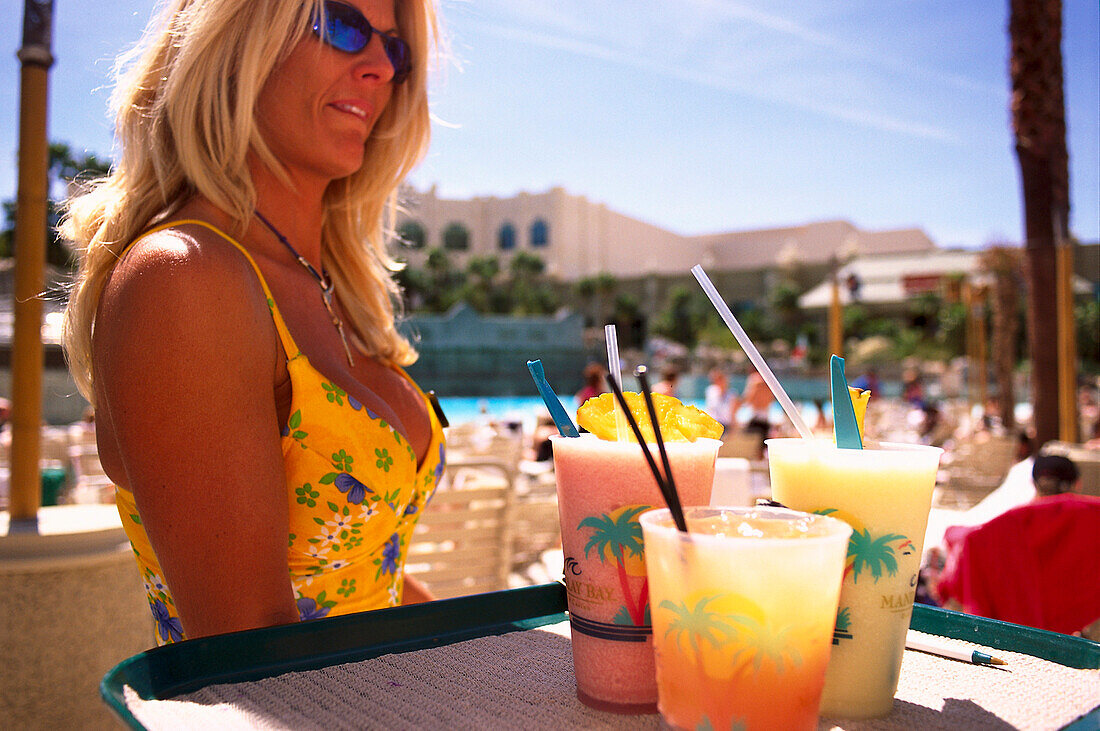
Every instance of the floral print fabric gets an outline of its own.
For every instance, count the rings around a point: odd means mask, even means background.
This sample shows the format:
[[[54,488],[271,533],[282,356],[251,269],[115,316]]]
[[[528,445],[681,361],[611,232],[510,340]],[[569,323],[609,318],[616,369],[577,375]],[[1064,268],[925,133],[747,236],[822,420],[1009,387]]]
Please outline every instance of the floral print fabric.
[[[398,431],[312,367],[294,343],[256,265],[252,262],[268,297],[268,304],[287,355],[293,394],[289,418],[281,433],[289,511],[287,565],[302,620],[398,605],[402,597],[404,557],[416,523],[442,476],[445,453],[441,426],[430,404],[427,409],[432,425],[431,442],[423,463],[417,466],[417,454]],[[158,645],[185,639],[171,596],[140,520],[131,492],[116,487],[116,503],[136,557],[154,618]],[[241,246],[213,228],[238,248],[252,261]]]

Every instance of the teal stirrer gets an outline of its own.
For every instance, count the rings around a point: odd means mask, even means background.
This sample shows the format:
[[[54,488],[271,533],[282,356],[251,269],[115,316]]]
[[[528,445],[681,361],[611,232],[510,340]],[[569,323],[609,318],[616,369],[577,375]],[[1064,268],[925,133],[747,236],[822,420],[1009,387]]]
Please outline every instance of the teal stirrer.
[[[527,366],[559,432],[564,437],[580,437],[578,431],[545,377],[544,368],[540,360],[527,361]]]
[[[844,359],[834,354],[831,358],[830,364],[831,378],[831,391],[833,411],[834,429],[837,447],[847,449],[862,449],[863,447],[854,408],[845,375],[844,364]]]

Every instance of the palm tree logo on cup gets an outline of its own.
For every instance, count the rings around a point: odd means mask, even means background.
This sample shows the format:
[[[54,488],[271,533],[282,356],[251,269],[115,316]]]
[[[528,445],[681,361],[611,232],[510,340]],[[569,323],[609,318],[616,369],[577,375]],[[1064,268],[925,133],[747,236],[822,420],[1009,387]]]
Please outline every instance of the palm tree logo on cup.
[[[912,541],[905,535],[890,533],[874,537],[861,521],[845,511],[828,508],[812,511],[816,514],[825,515],[840,519],[849,524],[853,530],[848,546],[844,578],[852,577],[853,583],[857,583],[861,574],[869,571],[876,584],[885,571],[891,577],[897,574],[898,566],[897,555],[911,555],[914,549]],[[898,543],[896,548],[890,544]]]
[[[905,535],[889,533],[876,537],[856,518],[846,511],[829,508],[812,511],[815,513],[838,518],[849,524],[853,530],[849,543],[844,574],[845,581],[850,575],[853,583],[857,583],[861,574],[869,573],[876,584],[884,573],[890,577],[896,576],[898,569],[898,556],[909,556],[916,550],[913,542]],[[838,611],[833,640],[835,646],[841,639],[852,639],[850,609],[842,606]]]
[[[578,524],[578,530],[591,527],[594,531],[584,548],[586,559],[594,549],[601,563],[615,562],[621,590],[625,604],[614,617],[613,622],[621,625],[650,626],[648,594],[642,530],[636,516],[652,507],[647,505],[622,506],[608,514],[587,517]],[[631,577],[641,577],[641,588],[636,598],[631,587]]]
[[[676,604],[669,600],[662,601],[658,609],[670,611],[672,615],[665,633],[666,637],[674,633],[678,645],[692,656],[703,675],[718,678],[727,678],[749,671],[758,673],[766,660],[772,664],[775,673],[782,674],[788,667],[799,667],[802,661],[800,654],[788,641],[789,627],[776,631],[770,627],[762,610],[751,600],[737,594],[718,594]],[[709,651],[703,647],[702,640],[709,644]]]

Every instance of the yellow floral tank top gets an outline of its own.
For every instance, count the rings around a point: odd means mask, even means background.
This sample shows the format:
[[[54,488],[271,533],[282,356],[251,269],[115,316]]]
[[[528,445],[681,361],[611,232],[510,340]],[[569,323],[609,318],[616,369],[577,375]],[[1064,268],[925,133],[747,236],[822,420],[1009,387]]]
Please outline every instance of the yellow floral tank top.
[[[148,232],[186,223],[202,225],[229,241],[245,255],[257,273],[286,355],[293,392],[289,419],[282,429],[281,443],[285,466],[289,522],[287,565],[301,620],[399,605],[402,597],[405,555],[415,524],[438,484],[444,468],[445,449],[442,427],[431,403],[426,400],[433,435],[424,462],[418,467],[416,453],[400,433],[316,369],[294,343],[256,262],[240,244],[205,221],[176,221]],[[186,639],[170,592],[130,491],[116,486],[116,504],[135,555],[155,622],[158,645]],[[403,370],[394,368],[412,383]]]

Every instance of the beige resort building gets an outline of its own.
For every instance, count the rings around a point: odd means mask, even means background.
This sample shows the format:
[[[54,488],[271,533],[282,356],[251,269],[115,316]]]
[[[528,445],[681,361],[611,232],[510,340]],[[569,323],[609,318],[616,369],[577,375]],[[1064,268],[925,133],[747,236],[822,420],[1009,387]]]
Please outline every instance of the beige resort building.
[[[669,288],[679,285],[697,286],[689,272],[693,265],[702,264],[724,296],[732,302],[762,303],[779,277],[793,279],[807,290],[823,282],[835,262],[846,263],[861,257],[903,257],[906,262],[920,261],[924,256],[943,251],[919,228],[865,231],[844,220],[821,221],[782,227],[685,236],[623,214],[557,187],[542,193],[522,193],[506,198],[491,196],[457,199],[441,198],[434,187],[423,192],[408,187],[401,198],[405,210],[398,222],[398,230],[409,245],[399,250],[399,258],[420,267],[433,247],[446,250],[457,267],[464,267],[470,256],[497,256],[505,270],[511,257],[520,251],[536,254],[546,263],[548,276],[565,284],[607,272],[616,278],[619,290],[633,292],[650,314],[661,307]],[[937,263],[971,265],[973,257]]]
[[[607,272],[621,279],[684,275],[697,263],[713,271],[736,271],[828,265],[834,256],[843,260],[862,255],[929,252],[937,247],[921,229],[911,228],[867,232],[844,220],[824,221],[786,227],[685,236],[611,210],[606,206],[557,187],[543,193],[521,193],[511,198],[485,197],[457,200],[439,198],[435,188],[424,191],[407,189],[402,201],[406,210],[397,227],[412,246],[402,255],[413,265],[421,264],[429,249],[441,246],[461,265],[470,256],[496,255],[504,262],[520,250],[535,253],[546,262],[549,275],[565,283]]]

